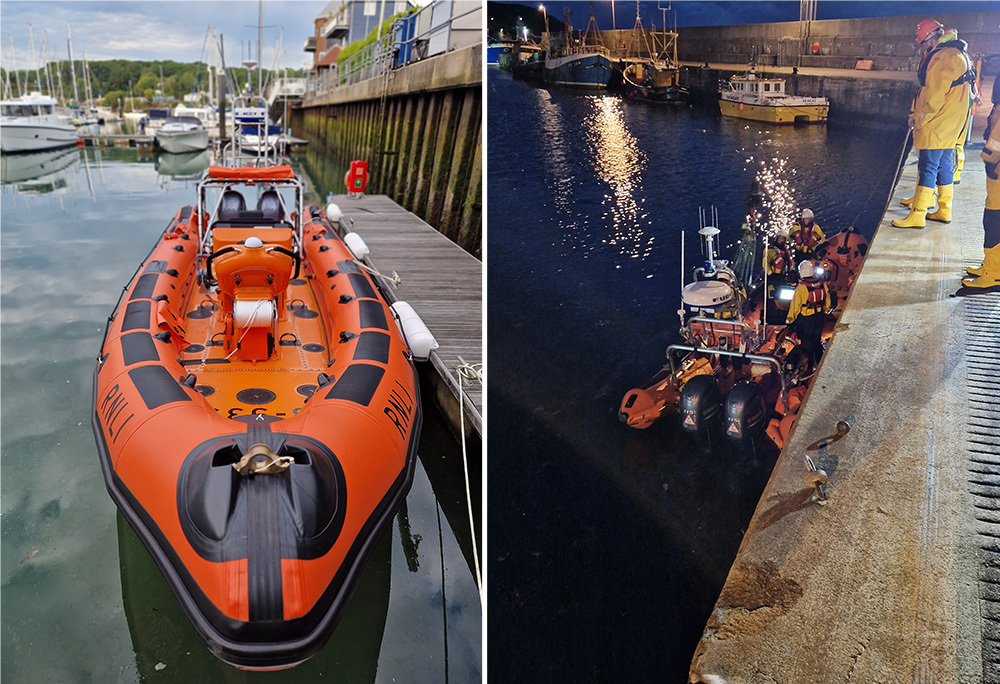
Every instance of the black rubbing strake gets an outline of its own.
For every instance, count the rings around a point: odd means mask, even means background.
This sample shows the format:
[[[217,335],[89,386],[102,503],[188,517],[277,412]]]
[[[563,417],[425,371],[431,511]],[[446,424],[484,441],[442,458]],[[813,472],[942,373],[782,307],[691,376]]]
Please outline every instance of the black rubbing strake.
[[[387,364],[389,359],[390,339],[389,335],[384,333],[368,331],[370,332],[362,332],[355,348],[353,360],[366,360],[375,361],[380,363]]]
[[[375,328],[387,331],[388,327],[384,308],[380,302],[374,301],[359,301],[360,328]]]
[[[162,366],[155,365],[139,367],[128,371],[128,375],[139,392],[147,408],[151,410],[165,404],[180,401],[190,401],[191,399],[167,369]]]
[[[368,278],[364,274],[358,273],[352,273],[348,275],[353,289],[357,298],[369,298],[373,299],[377,298],[374,290]]]
[[[130,365],[146,361],[159,361],[159,357],[153,339],[149,333],[145,332],[138,332],[124,335],[120,338],[121,346],[125,365]]]
[[[146,299],[151,298],[159,275],[155,273],[150,273],[140,276],[129,300]]]
[[[385,370],[377,366],[362,364],[355,364],[347,368],[326,395],[326,399],[340,399],[354,402],[363,406],[368,406],[383,377]]]
[[[149,329],[151,306],[151,302],[147,301],[137,301],[128,303],[122,322],[121,331],[126,332],[130,330],[143,329]]]

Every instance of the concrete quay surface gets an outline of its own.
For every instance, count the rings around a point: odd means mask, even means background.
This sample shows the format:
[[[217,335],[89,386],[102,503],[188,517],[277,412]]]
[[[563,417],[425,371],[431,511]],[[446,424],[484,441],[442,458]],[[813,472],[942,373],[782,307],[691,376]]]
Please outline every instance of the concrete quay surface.
[[[911,155],[797,422],[768,483],[692,660],[689,681],[719,684],[866,683],[893,684],[1000,683],[1000,380],[1000,292],[956,298],[965,267],[979,264],[982,254],[985,173],[979,155],[982,144],[981,121],[977,121],[960,185],[955,186],[954,219],[949,225],[928,221],[925,230],[892,228],[889,221],[907,214],[898,199],[912,194],[916,178],[916,156]],[[811,488],[804,483],[806,454],[829,474],[826,506],[811,501]],[[853,415],[854,429],[834,441],[837,421]]]

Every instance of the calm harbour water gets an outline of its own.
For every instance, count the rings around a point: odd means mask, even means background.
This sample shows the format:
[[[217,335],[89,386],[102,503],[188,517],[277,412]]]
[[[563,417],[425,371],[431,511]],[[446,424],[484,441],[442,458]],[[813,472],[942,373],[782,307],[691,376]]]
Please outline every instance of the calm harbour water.
[[[716,108],[628,103],[614,96],[533,87],[490,68],[488,75],[488,206],[489,474],[489,678],[496,681],[538,682],[605,681],[640,682],[686,681],[689,663],[777,455],[769,442],[741,449],[717,434],[710,444],[695,442],[669,416],[643,432],[625,427],[616,417],[621,397],[663,366],[666,346],[679,340],[680,232],[685,230],[687,269],[698,259],[699,208],[718,207],[723,246],[738,238],[749,186],[761,161],[781,174],[798,208],[810,207],[827,235],[854,225],[870,238],[883,211],[904,134],[828,125],[782,128],[722,118]]]
[[[37,155],[4,155],[0,236],[2,356],[2,444],[0,581],[2,585],[2,680],[13,682],[242,682],[263,681],[410,682],[479,681],[482,670],[481,610],[473,572],[460,449],[435,408],[427,401],[414,485],[389,534],[383,536],[336,632],[321,653],[292,671],[245,674],[212,657],[195,634],[149,554],[116,509],[105,489],[90,423],[92,376],[106,321],[127,281],[179,207],[194,203],[197,178],[208,164],[207,156],[140,155],[135,149],[71,149]],[[312,178],[343,177],[342,165],[310,151],[293,162]],[[307,178],[308,201],[319,202],[328,190],[340,191],[340,187],[314,187]]]

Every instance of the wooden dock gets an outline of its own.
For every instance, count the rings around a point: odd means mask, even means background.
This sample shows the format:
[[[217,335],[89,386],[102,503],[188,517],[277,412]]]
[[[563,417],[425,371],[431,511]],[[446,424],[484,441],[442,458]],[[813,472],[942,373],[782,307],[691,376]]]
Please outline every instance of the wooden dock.
[[[372,253],[365,260],[371,267],[388,276],[395,270],[402,280],[396,289],[383,280],[383,290],[392,301],[407,301],[420,316],[440,344],[428,361],[442,382],[434,390],[437,401],[457,429],[459,422],[459,399],[461,395],[467,434],[469,425],[482,437],[482,386],[477,379],[462,379],[463,391],[460,396],[458,370],[462,364],[481,364],[483,328],[482,263],[415,215],[405,210],[385,195],[370,195],[359,199],[337,194],[332,199],[343,211],[342,232],[354,231],[364,239]]]

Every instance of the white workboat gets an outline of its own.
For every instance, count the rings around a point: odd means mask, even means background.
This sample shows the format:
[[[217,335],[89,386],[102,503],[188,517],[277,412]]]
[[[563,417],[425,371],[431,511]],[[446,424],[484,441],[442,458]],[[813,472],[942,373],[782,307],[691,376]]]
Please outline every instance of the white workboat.
[[[785,79],[769,78],[757,74],[754,68],[747,73],[732,76],[728,81],[722,82],[719,101],[722,114],[730,117],[774,123],[802,123],[825,122],[828,116],[829,100],[822,97],[812,97],[794,96],[785,92]]]
[[[156,134],[156,140],[159,147],[165,152],[176,153],[192,152],[206,149],[208,145],[208,133],[200,121],[195,117],[169,117]]]
[[[13,99],[0,101],[0,149],[4,152],[28,152],[76,145],[79,139],[75,127],[71,125],[60,123],[58,115],[55,113],[56,99],[35,92]]]

